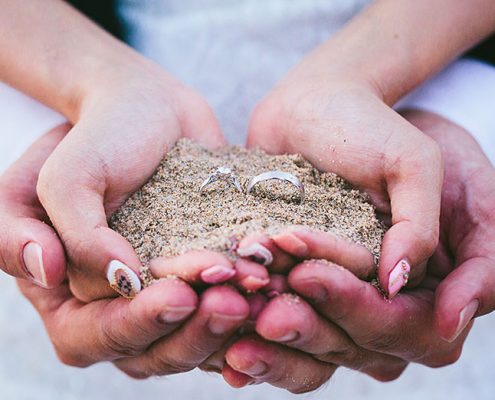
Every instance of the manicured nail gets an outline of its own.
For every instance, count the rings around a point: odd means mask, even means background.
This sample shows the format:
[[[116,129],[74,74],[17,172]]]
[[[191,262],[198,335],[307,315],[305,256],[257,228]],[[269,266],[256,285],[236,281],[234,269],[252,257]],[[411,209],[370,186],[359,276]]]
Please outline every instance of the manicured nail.
[[[309,248],[307,244],[293,233],[287,233],[285,234],[277,235],[272,238],[278,245],[279,242],[284,245],[282,247],[287,250],[290,254],[300,258],[304,258],[308,256],[309,252]]]
[[[473,318],[479,307],[479,301],[475,299],[470,302],[459,314],[459,321],[455,332],[453,336],[447,340],[452,343],[462,332]]]
[[[201,272],[201,278],[205,283],[216,284],[224,282],[233,277],[237,272],[232,268],[220,265],[209,267],[209,268]]]
[[[113,260],[108,264],[107,271],[107,279],[111,287],[122,296],[128,298],[134,298],[141,290],[141,283],[139,278],[135,272],[123,263],[117,260]]]
[[[268,367],[267,364],[261,361],[258,361],[250,367],[242,371],[244,373],[250,376],[254,377],[264,375],[268,371]]]
[[[271,252],[267,248],[262,245],[258,243],[254,243],[244,248],[238,248],[237,252],[239,256],[244,257],[252,257],[258,262],[266,266],[271,264],[273,261],[273,256]]]
[[[190,315],[195,309],[195,307],[189,307],[183,306],[185,307],[170,307],[159,315],[159,321],[163,323],[172,323],[177,322],[183,320]]]
[[[33,242],[29,242],[24,246],[22,254],[24,264],[27,270],[30,274],[32,276],[33,282],[42,287],[48,287],[47,281],[46,274],[44,267],[43,258],[43,251],[41,246],[37,243]]]
[[[250,275],[248,275],[239,282],[240,285],[246,290],[250,292],[255,292],[264,287],[270,283],[270,279],[268,278],[262,278]]]
[[[221,335],[229,332],[238,327],[245,317],[237,316],[233,316],[221,314],[217,314],[213,313],[210,318],[208,322],[208,327],[211,332],[216,335]]]
[[[389,274],[389,283],[388,288],[389,298],[393,298],[401,289],[403,287],[408,283],[409,276],[411,269],[410,264],[404,259],[400,260]]]
[[[295,331],[289,331],[284,335],[277,338],[274,338],[272,339],[278,342],[290,342],[295,340],[299,337],[299,333]]]

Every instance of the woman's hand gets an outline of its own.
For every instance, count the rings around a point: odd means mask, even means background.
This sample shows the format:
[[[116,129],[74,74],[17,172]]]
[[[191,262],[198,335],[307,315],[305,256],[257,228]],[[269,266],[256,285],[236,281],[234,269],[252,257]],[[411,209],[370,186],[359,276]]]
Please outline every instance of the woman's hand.
[[[371,85],[344,77],[333,77],[326,62],[324,50],[318,49],[290,72],[257,107],[251,119],[248,143],[250,147],[258,146],[272,153],[300,153],[320,170],[334,172],[369,194],[379,213],[386,215],[391,220],[392,226],[384,237],[378,273],[380,283],[389,296],[393,297],[407,281],[407,273],[411,285],[417,285],[424,275],[424,267],[428,258],[432,255],[438,241],[438,222],[440,210],[440,196],[443,173],[441,155],[438,147],[433,140],[425,135],[385,104]]]
[[[73,294],[84,302],[113,295],[106,277],[111,282],[121,277],[138,283],[140,263],[133,249],[125,239],[108,227],[107,219],[126,199],[143,185],[154,172],[167,152],[179,137],[191,138],[209,147],[223,145],[223,138],[214,115],[204,99],[192,90],[185,87],[161,70],[150,67],[131,71],[126,66],[122,66],[111,81],[103,82],[89,93],[82,104],[81,112],[71,130],[50,156],[41,170],[38,185],[39,198],[65,246],[70,264],[69,279]],[[129,295],[134,295],[138,291],[135,284]]]

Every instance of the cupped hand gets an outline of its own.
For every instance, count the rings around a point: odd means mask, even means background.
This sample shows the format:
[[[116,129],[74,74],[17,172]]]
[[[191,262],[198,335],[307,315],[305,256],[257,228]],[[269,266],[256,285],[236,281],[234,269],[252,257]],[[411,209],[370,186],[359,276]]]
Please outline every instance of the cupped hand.
[[[341,72],[333,73],[325,47],[313,52],[290,72],[256,107],[250,123],[248,145],[252,147],[260,147],[271,153],[300,153],[320,170],[335,172],[357,187],[369,193],[378,211],[389,219],[392,225],[384,237],[378,273],[380,283],[389,296],[393,297],[408,280],[410,286],[418,285],[424,274],[426,262],[433,253],[438,242],[438,226],[443,169],[440,151],[434,141],[408,122],[388,106],[371,83],[360,81]]]
[[[190,286],[178,278],[163,279],[142,291],[131,301],[121,298],[100,300],[86,304],[75,298],[65,278],[65,257],[62,245],[55,232],[48,224],[48,220],[38,200],[35,188],[40,168],[53,150],[65,136],[70,126],[61,125],[40,138],[0,179],[0,207],[2,215],[2,223],[0,253],[7,272],[20,278],[18,284],[22,292],[35,307],[43,320],[59,358],[68,365],[83,367],[102,361],[113,361],[117,367],[133,377],[143,377],[181,372],[195,368],[226,344],[248,316],[249,306],[245,299],[233,289],[226,287],[209,288],[199,296]]]
[[[80,112],[73,127],[44,164],[38,182],[38,194],[41,202],[65,246],[70,266],[68,272],[71,290],[76,297],[86,302],[115,295],[110,288],[109,282],[123,294],[132,297],[140,290],[139,275],[140,261],[129,243],[121,236],[108,227],[107,218],[132,194],[149,179],[166,153],[180,137],[191,138],[210,148],[223,144],[224,140],[212,111],[200,95],[181,84],[162,70],[143,61],[143,65],[121,66],[115,72],[113,78],[97,85],[80,100]]]
[[[453,341],[461,334],[474,317],[486,314],[495,309],[495,267],[495,216],[493,212],[495,201],[495,170],[480,147],[467,131],[437,115],[422,111],[408,111],[403,114],[412,122],[438,142],[445,160],[445,174],[440,225],[440,244],[429,264],[428,274],[442,280],[436,292],[435,307],[435,324],[437,331],[445,340]]]
[[[456,361],[460,356],[464,341],[471,328],[473,318],[493,310],[494,300],[491,282],[495,279],[492,272],[493,254],[489,245],[492,232],[490,206],[495,188],[494,170],[473,138],[460,127],[436,115],[420,111],[403,113],[407,119],[438,142],[446,161],[446,172],[442,198],[441,241],[434,255],[429,261],[426,278],[418,288],[407,290],[388,303],[369,283],[358,279],[350,270],[333,263],[318,261],[307,261],[292,270],[288,278],[290,287],[298,293],[298,297],[281,296],[274,299],[259,314],[256,328],[259,338],[241,340],[227,351],[228,366],[223,374],[229,383],[239,386],[252,382],[267,382],[295,391],[308,391],[320,386],[339,364],[357,369],[381,380],[395,379],[411,361],[434,367],[444,366]],[[357,254],[347,243],[327,240],[325,258],[344,264],[344,253]],[[312,246],[317,236],[295,236],[301,243],[286,235],[278,240],[288,250]],[[291,366],[307,363],[308,354],[320,361],[330,362],[330,366],[310,361],[304,368],[291,367],[298,382],[283,379],[284,358],[291,359]],[[369,263],[362,254],[354,259],[354,271],[360,271]],[[262,373],[253,373],[250,369],[255,361],[268,360]]]

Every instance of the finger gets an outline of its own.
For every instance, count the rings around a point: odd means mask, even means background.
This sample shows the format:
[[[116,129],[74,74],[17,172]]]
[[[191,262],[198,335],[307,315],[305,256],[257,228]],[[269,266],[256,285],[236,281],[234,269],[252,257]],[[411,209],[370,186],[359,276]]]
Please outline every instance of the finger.
[[[297,262],[295,258],[280,248],[268,235],[257,233],[248,235],[240,241],[237,251],[238,254],[243,257],[249,257],[254,261],[269,267],[270,272],[279,273],[290,270]]]
[[[171,257],[161,257],[151,260],[150,265],[150,270],[155,277],[165,277],[171,275],[177,276],[191,284],[203,283],[216,284],[222,283],[232,278],[237,273],[231,261],[223,255],[212,251],[203,250],[201,251],[191,251],[182,255]]]
[[[271,298],[275,297],[283,293],[289,292],[289,288],[286,275],[270,274],[270,281],[262,290],[266,297]]]
[[[286,348],[278,344],[266,342],[258,338],[249,337],[241,339],[229,348],[226,354],[226,360],[231,369],[254,378],[257,383],[265,382],[277,387],[283,388],[294,393],[304,393],[312,391],[318,388],[331,378],[337,367],[332,364],[321,362],[310,356],[292,349]],[[236,388],[239,384],[238,375],[234,379],[227,369],[224,378]]]
[[[465,334],[451,345],[433,333],[433,292],[419,288],[396,297],[393,301],[386,301],[378,290],[370,284],[360,280],[347,270],[333,264],[313,261],[304,263],[295,268],[289,276],[289,285],[300,295],[306,298],[324,318],[334,322],[346,332],[356,344],[367,349],[395,356],[408,361],[416,361],[432,366],[443,365],[460,354],[460,346],[465,338]]]
[[[466,261],[449,274],[439,285],[436,292],[435,309],[435,328],[441,337],[450,342],[455,341],[469,327],[473,318],[489,313],[495,308],[495,274],[493,261],[483,256]]]
[[[387,381],[395,379],[401,374],[407,365],[405,361],[398,358],[379,353],[366,350],[356,345],[341,328],[317,315],[310,305],[297,296],[286,294],[273,299],[262,311],[258,317],[256,331],[259,335],[268,340],[277,342],[312,355],[317,359],[321,361],[351,368],[365,373],[381,381]]]
[[[59,285],[65,277],[65,256],[63,248],[55,232],[45,221],[47,217],[38,200],[36,186],[39,171],[48,156],[62,139],[69,128],[67,124],[55,128],[34,143],[24,154],[21,158],[10,167],[0,179],[0,219],[2,223],[0,227],[0,261],[2,269],[7,273],[19,278],[27,279],[42,287],[51,288]]]
[[[153,342],[174,330],[194,312],[197,302],[197,296],[189,286],[178,279],[165,279],[143,290],[131,301],[121,298],[96,301],[89,304],[82,303],[73,297],[66,285],[48,292],[27,283],[19,282],[20,288],[42,317],[60,358],[64,363],[75,366],[84,367],[100,361],[109,360],[141,353]]]
[[[141,378],[157,375],[164,375],[191,370],[201,364],[212,354],[221,349],[231,337],[243,324],[249,313],[249,306],[242,296],[233,289],[225,286],[217,286],[208,289],[203,293],[198,310],[192,318],[183,326],[171,335],[157,342],[146,352],[136,357],[122,359],[115,362],[116,366],[131,376]]]
[[[235,285],[248,292],[255,292],[264,287],[270,282],[268,272],[264,266],[255,262],[243,258],[236,260],[235,267],[237,272],[232,280]]]
[[[369,278],[375,274],[375,266],[372,254],[363,246],[340,238],[328,232],[316,232],[303,227],[296,227],[272,238],[278,246],[286,252],[299,258],[310,259],[324,259],[340,265],[344,265],[357,276],[365,279]]]
[[[390,166],[387,178],[387,188],[391,204],[392,226],[386,233],[383,239],[378,273],[380,283],[391,299],[409,282],[409,286],[416,286],[424,277],[426,266],[426,262],[436,249],[439,238],[439,223],[442,185],[443,179],[443,167],[440,149],[433,140],[423,135],[421,139],[425,142],[420,153],[404,156],[402,162]]]

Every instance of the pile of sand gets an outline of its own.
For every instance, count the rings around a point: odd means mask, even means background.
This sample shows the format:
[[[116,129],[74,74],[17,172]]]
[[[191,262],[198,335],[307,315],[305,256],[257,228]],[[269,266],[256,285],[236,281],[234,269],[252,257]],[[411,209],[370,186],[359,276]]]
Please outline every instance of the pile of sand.
[[[208,249],[230,254],[233,244],[249,233],[262,231],[272,235],[291,225],[304,225],[315,229],[332,232],[339,236],[366,246],[377,259],[385,229],[376,216],[373,208],[365,194],[350,187],[343,179],[332,173],[321,173],[299,155],[269,155],[259,150],[250,150],[240,147],[228,147],[218,150],[210,151],[188,140],[180,140],[161,163],[154,176],[113,215],[110,221],[110,227],[123,235],[132,244],[144,265],[155,256],[171,256],[181,254],[189,250]],[[250,178],[263,172],[271,170],[279,170],[291,173],[299,178],[305,186],[306,197],[300,204],[298,190],[290,184],[277,180],[259,183],[250,194],[240,193],[226,182],[218,181],[210,185],[201,194],[199,188],[208,175],[221,166],[229,167],[238,176],[244,192]]]

